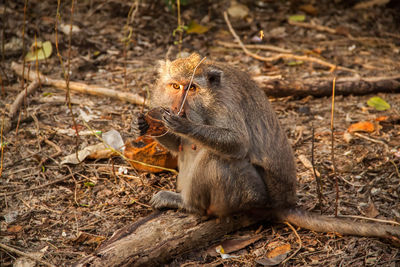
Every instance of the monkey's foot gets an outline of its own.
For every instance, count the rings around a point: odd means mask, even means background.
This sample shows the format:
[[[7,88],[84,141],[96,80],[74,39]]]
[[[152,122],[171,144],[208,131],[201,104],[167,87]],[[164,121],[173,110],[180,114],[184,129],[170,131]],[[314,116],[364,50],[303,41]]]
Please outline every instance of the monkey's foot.
[[[167,208],[172,209],[182,209],[183,207],[183,201],[181,195],[178,193],[167,191],[159,191],[158,193],[154,195],[150,201],[151,206],[155,209],[163,209]]]

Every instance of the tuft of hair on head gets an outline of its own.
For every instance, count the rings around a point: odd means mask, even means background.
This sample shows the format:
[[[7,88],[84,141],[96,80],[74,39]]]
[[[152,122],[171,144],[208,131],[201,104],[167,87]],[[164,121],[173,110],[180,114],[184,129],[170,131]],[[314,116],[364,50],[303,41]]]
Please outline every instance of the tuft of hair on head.
[[[187,75],[193,73],[193,72],[198,64],[200,63],[201,59],[200,55],[196,53],[192,53],[191,55],[185,58],[180,58],[175,60],[170,64],[169,69],[169,73],[171,76],[180,75]],[[201,72],[201,68],[197,68],[196,72],[199,73]]]

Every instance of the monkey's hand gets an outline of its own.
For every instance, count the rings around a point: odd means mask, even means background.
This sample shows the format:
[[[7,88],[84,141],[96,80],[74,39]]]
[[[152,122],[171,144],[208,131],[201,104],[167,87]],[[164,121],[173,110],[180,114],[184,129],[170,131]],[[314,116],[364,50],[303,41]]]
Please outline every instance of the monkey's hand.
[[[163,209],[167,208],[174,209],[182,209],[183,207],[183,203],[181,195],[178,193],[173,192],[169,191],[159,191],[158,193],[154,195],[150,201],[151,206],[155,209]]]
[[[167,110],[165,110],[163,115],[163,119],[164,124],[167,128],[173,132],[178,133],[185,134],[190,130],[190,126],[192,123],[187,119],[181,116],[173,114],[173,113]]]
[[[140,136],[142,136],[146,134],[149,128],[149,125],[145,119],[145,114],[141,113],[138,116],[137,120],[137,124],[135,128],[139,135]]]

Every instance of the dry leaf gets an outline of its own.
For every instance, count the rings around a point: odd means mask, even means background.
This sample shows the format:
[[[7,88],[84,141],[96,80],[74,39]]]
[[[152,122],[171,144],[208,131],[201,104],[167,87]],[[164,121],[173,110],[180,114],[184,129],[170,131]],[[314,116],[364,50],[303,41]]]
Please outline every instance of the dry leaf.
[[[267,253],[267,257],[270,258],[274,258],[280,255],[286,254],[290,251],[291,247],[290,244],[285,244],[280,246],[279,246],[275,248],[271,251]]]
[[[372,132],[376,129],[375,128],[374,124],[368,121],[363,121],[361,122],[360,122],[350,125],[349,129],[348,127],[348,132],[352,133],[355,132]]]
[[[132,142],[127,142],[124,153],[125,157],[127,157],[132,167],[139,171],[144,171],[156,173],[164,171],[163,169],[158,168],[145,165],[136,162],[141,162],[151,165],[171,169],[175,169],[177,166],[177,161],[176,157],[174,157],[164,148],[151,138],[142,136],[138,138]],[[131,160],[138,161],[134,162]]]
[[[103,240],[107,239],[103,236],[99,236],[83,232],[80,232],[77,238],[72,241],[75,243],[82,244],[99,246]]]
[[[264,266],[272,266],[280,264],[286,257],[288,253],[284,253],[286,254],[281,254],[276,256],[276,257],[271,258],[267,258],[257,259],[256,262]]]
[[[7,232],[12,233],[17,233],[19,232],[24,228],[20,225],[16,225],[9,227],[7,230]]]
[[[303,156],[302,154],[298,156],[299,159],[302,163],[307,169],[313,170],[312,164],[310,160],[304,155]],[[319,178],[320,174],[316,169],[316,174]]]
[[[222,246],[224,250],[223,253],[231,253],[239,250],[244,248],[257,241],[262,237],[262,235],[258,235],[252,236],[248,235],[250,236],[244,236],[233,239],[223,241],[220,245]],[[207,250],[207,251],[210,256],[217,256],[216,250],[217,246],[214,246]]]
[[[367,1],[364,1],[356,4],[353,8],[356,9],[365,9],[370,8],[374,6],[386,5],[390,0],[371,0]]]
[[[228,9],[227,11],[229,15],[230,16],[235,19],[241,19],[245,18],[248,14],[249,12],[249,8],[245,5],[238,3],[235,1],[231,1],[231,5]]]
[[[344,132],[343,137],[343,138],[346,143],[350,143],[352,141],[353,137],[349,132]]]
[[[381,122],[382,121],[387,121],[389,118],[389,116],[382,116],[375,118],[375,121]]]
[[[318,11],[313,5],[309,4],[304,4],[306,5],[301,5],[299,8],[300,10],[305,12],[311,15],[317,15]]]
[[[101,143],[98,144],[90,146],[87,147],[82,150],[78,151],[78,156],[79,160],[77,159],[76,154],[77,153],[73,153],[63,158],[63,159],[60,164],[77,164],[87,158],[94,159],[99,159],[108,158],[114,155],[118,155],[115,152],[108,148],[105,144]]]
[[[379,211],[376,208],[373,202],[370,202],[366,207],[360,208],[361,211],[364,215],[368,217],[373,218],[377,217],[379,215]]]

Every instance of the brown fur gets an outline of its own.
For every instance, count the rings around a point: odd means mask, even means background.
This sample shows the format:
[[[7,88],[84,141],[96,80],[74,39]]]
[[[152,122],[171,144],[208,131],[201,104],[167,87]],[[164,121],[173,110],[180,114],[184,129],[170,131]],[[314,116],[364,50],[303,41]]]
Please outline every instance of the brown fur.
[[[321,216],[303,211],[296,207],[296,173],[292,149],[265,94],[250,78],[246,73],[221,63],[205,61],[198,66],[193,81],[197,88],[194,92],[189,92],[184,108],[184,116],[177,116],[176,108],[177,98],[182,99],[183,90],[172,90],[170,84],[174,83],[181,84],[183,89],[189,82],[194,70],[200,59],[199,54],[192,54],[190,57],[176,60],[172,62],[161,62],[160,77],[152,96],[151,103],[153,107],[161,107],[170,111],[163,114],[163,122],[168,131],[166,135],[156,138],[158,142],[178,156],[179,173],[177,183],[177,192],[162,191],[153,196],[151,203],[154,208],[178,208],[202,215],[227,216],[233,213],[255,209],[262,209],[271,213],[280,221],[288,221],[305,228],[323,232],[332,231],[345,234],[386,237],[390,234],[400,235],[400,229],[396,227],[357,223]]]

